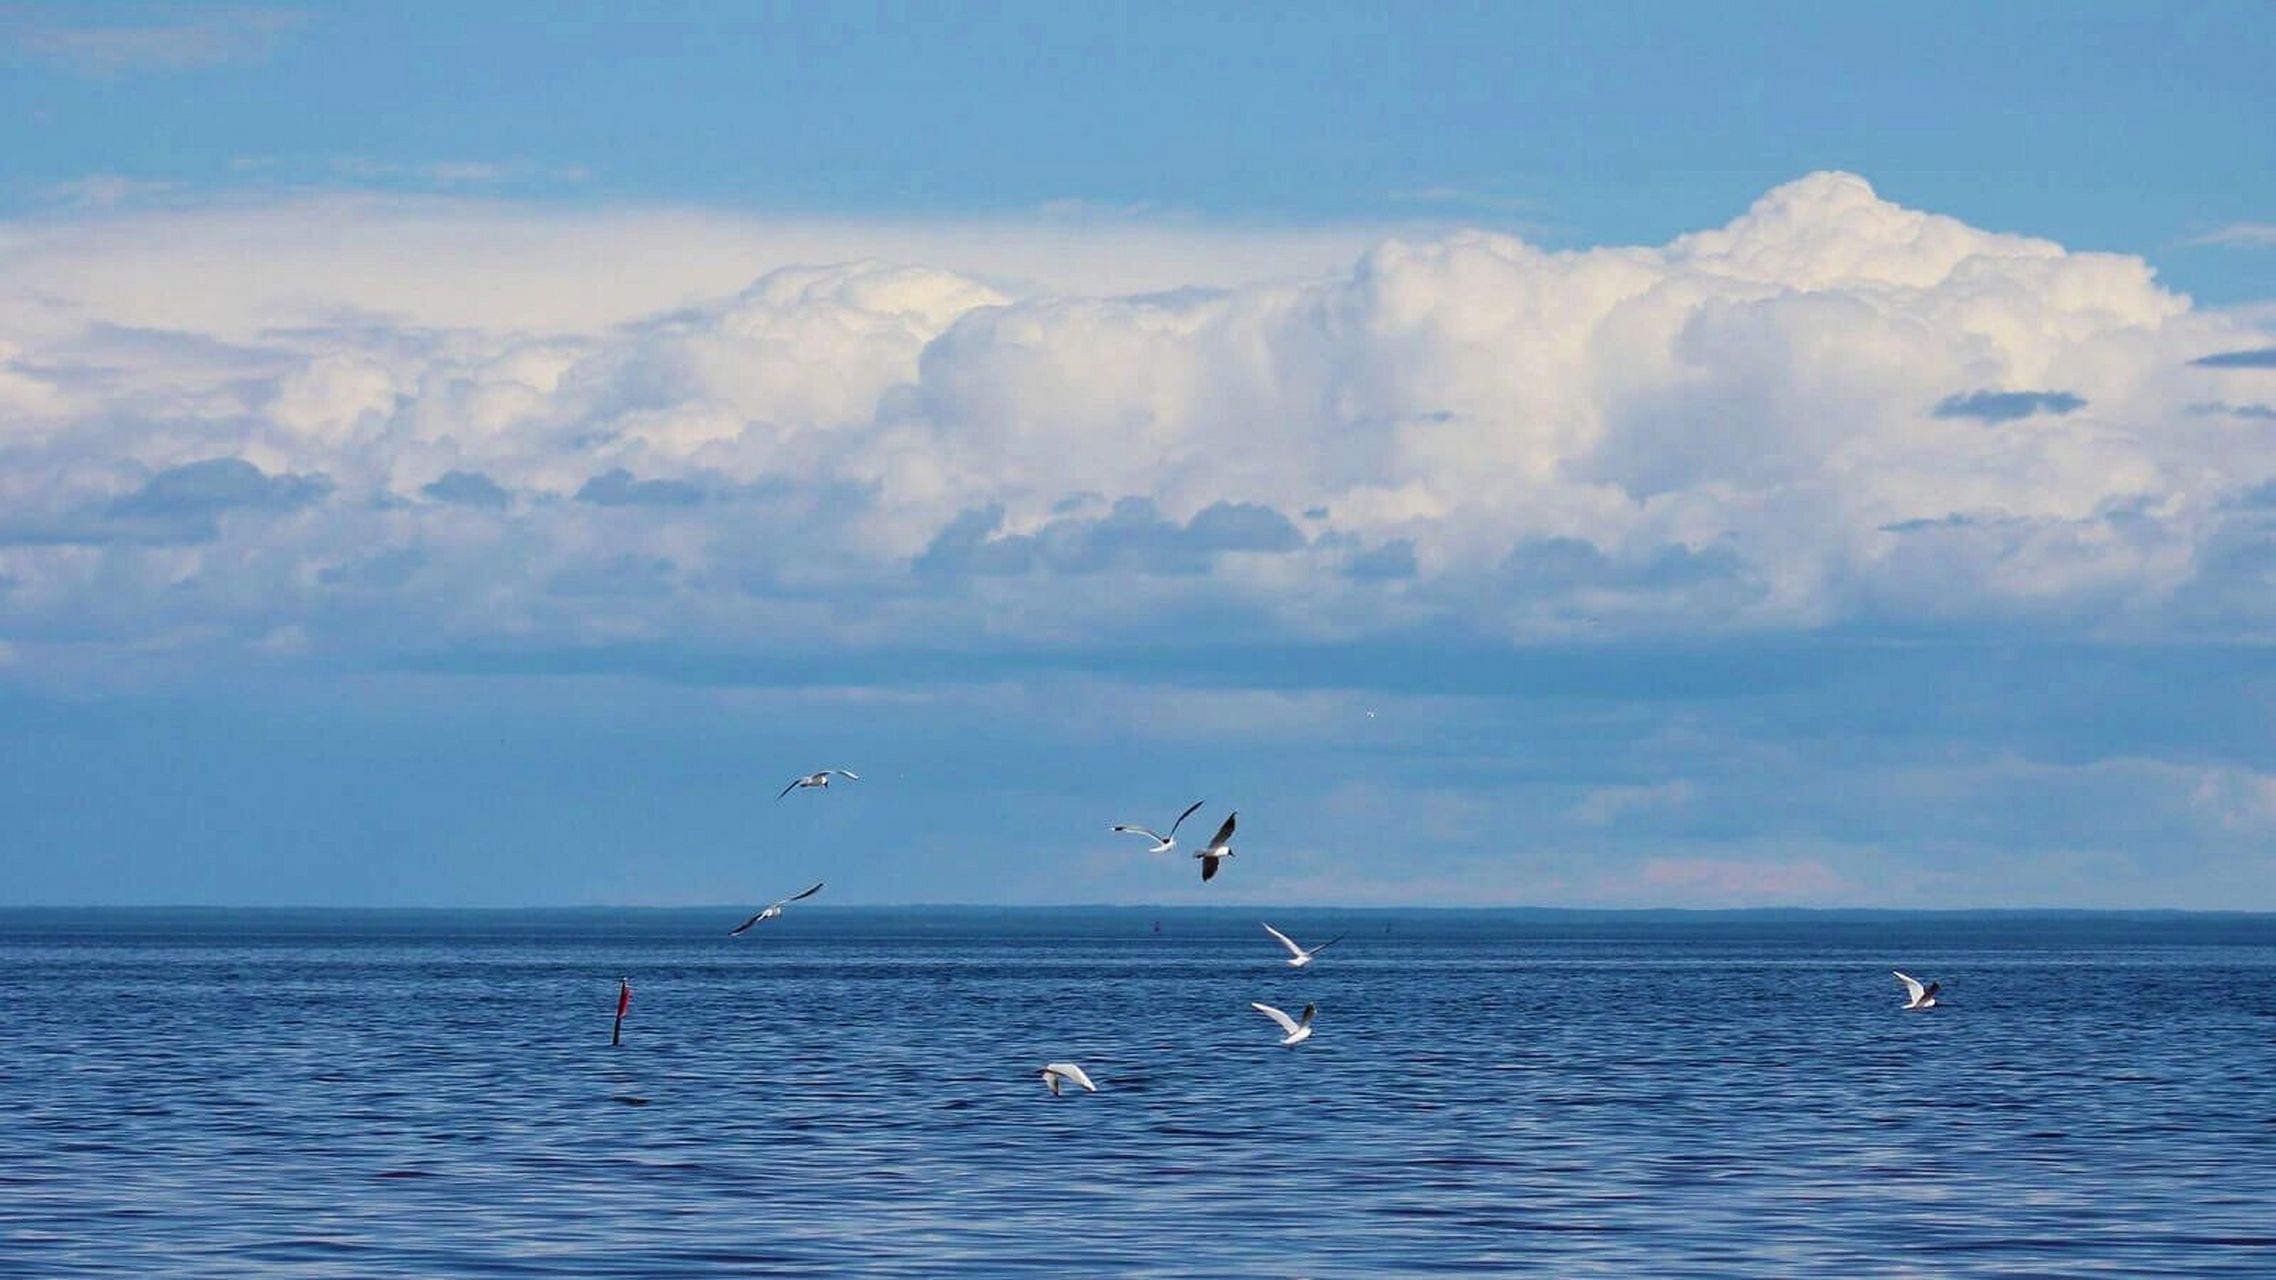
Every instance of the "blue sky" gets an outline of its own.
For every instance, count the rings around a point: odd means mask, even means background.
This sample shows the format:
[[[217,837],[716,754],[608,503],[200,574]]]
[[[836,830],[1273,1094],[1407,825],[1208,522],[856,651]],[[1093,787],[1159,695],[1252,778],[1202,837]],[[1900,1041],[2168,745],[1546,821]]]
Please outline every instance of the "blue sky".
[[[2275,22],[2263,5],[1857,6],[1376,7],[866,7],[14,6],[0,24],[0,721],[8,901],[395,904],[744,903],[827,878],[837,901],[2276,907],[2276,669],[2276,434]],[[1200,800],[1243,812],[1244,858],[1208,888],[1104,834]],[[771,800],[788,776],[835,763],[864,773],[855,787]]]
[[[1658,242],[1728,213],[1776,183],[1821,168],[1860,171],[1892,198],[1989,227],[2150,257],[2173,286],[2214,301],[2265,297],[2276,283],[2268,256],[2191,242],[2266,215],[2276,190],[2264,71],[2276,52],[2262,4],[1752,5],[1435,6],[1426,20],[1402,6],[507,5],[312,6],[308,8],[24,5],[3,19],[17,34],[3,103],[12,123],[0,194],[22,210],[95,173],[195,190],[344,182],[405,188],[491,188],[575,203],[633,200],[838,212],[1007,213],[1065,200],[1217,218],[1348,219],[1429,216],[1523,227],[1551,245]]]

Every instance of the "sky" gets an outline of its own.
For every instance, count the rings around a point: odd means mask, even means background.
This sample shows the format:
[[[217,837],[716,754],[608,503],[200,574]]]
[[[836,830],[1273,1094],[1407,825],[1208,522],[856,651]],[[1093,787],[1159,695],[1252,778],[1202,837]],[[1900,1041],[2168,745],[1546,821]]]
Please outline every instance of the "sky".
[[[824,879],[835,903],[2276,908],[2276,141],[2276,18],[2265,5],[1741,6],[1096,6],[230,6],[11,4],[0,16],[0,904],[750,905]],[[1197,799],[1196,825],[1241,812],[1237,859],[1213,883],[1108,826],[1167,821]],[[775,799],[789,777],[830,765],[862,780]]]

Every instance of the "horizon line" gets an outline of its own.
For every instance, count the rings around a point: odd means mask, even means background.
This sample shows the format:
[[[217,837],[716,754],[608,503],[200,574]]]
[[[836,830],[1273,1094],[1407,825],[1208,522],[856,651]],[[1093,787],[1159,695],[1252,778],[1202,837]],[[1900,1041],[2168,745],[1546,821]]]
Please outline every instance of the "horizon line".
[[[1070,902],[1063,903],[906,902],[805,904],[801,913],[870,911],[1157,912],[1312,912],[1585,915],[1841,915],[1974,916],[2052,915],[2132,917],[2169,916],[2276,919],[2276,909],[2170,907],[2018,906],[1963,907],[1754,905],[1748,906],[1690,906],[1400,905],[1143,903]],[[0,913],[184,912],[434,914],[457,913],[513,914],[610,913],[642,914],[734,912],[746,909],[747,903],[712,904],[405,905],[235,904],[197,903],[147,904],[0,904]]]

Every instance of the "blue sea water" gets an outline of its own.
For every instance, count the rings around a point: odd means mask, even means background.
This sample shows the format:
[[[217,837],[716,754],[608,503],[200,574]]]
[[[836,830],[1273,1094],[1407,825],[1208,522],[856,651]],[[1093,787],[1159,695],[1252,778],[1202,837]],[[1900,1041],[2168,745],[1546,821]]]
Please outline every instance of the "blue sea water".
[[[2276,917],[1726,916],[1287,911],[1269,917],[1304,942],[1349,932],[1311,971],[1294,972],[1246,911],[874,911],[804,906],[736,941],[724,935],[737,912],[0,912],[0,1272],[11,1276],[1398,1275],[1897,1276],[2276,1276]],[[1249,1001],[1319,1008],[1316,1037],[1290,1049]],[[1056,1058],[1083,1063],[1101,1092],[1053,1099],[1035,1073]],[[1946,1007],[1904,1014],[1892,966],[1945,982]],[[619,976],[636,987],[622,1047],[607,1043]]]

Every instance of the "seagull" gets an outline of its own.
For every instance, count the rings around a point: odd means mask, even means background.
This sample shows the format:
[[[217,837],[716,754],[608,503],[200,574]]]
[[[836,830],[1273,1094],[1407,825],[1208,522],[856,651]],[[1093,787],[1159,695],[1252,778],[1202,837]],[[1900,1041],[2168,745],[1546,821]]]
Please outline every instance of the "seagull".
[[[1286,963],[1291,967],[1301,969],[1310,964],[1318,953],[1342,939],[1343,934],[1308,950],[1300,947],[1292,940],[1269,924],[1264,922],[1263,927],[1267,933],[1277,940],[1291,953],[1291,957]]]
[[[1234,830],[1237,817],[1237,811],[1230,815],[1207,844],[1192,856],[1203,860],[1201,879],[1206,882],[1216,874],[1220,860],[1235,856],[1228,843]]]
[[[1900,971],[1892,971],[1908,992],[1909,1002],[1903,1007],[1907,1010],[1928,1009],[1936,1006],[1941,983],[1932,982],[1924,985],[1916,979]]]
[[[1279,1043],[1283,1046],[1291,1046],[1307,1040],[1312,1034],[1312,1024],[1317,1006],[1307,1003],[1300,1019],[1291,1019],[1283,1010],[1253,1001],[1251,1007],[1269,1017],[1288,1033]]]
[[[1117,825],[1112,828],[1113,832],[1141,834],[1152,838],[1157,843],[1146,852],[1153,853],[1167,852],[1176,846],[1175,833],[1184,820],[1203,805],[1204,801],[1189,806],[1172,825],[1168,834],[1160,833],[1141,825]]]
[[[1041,1070],[1040,1075],[1055,1097],[1061,1095],[1062,1082],[1070,1082],[1089,1092],[1097,1092],[1097,1087],[1079,1065],[1069,1062],[1053,1062],[1045,1065]]]
[[[850,780],[859,780],[859,775],[843,769],[826,769],[815,773],[797,778],[787,785],[778,795],[778,801],[795,789],[808,788],[827,788],[831,781],[831,775],[835,774]]]
[[[740,935],[757,924],[780,916],[788,904],[808,897],[819,891],[824,886],[821,881],[801,893],[773,903],[746,919],[730,931],[730,936]]]

